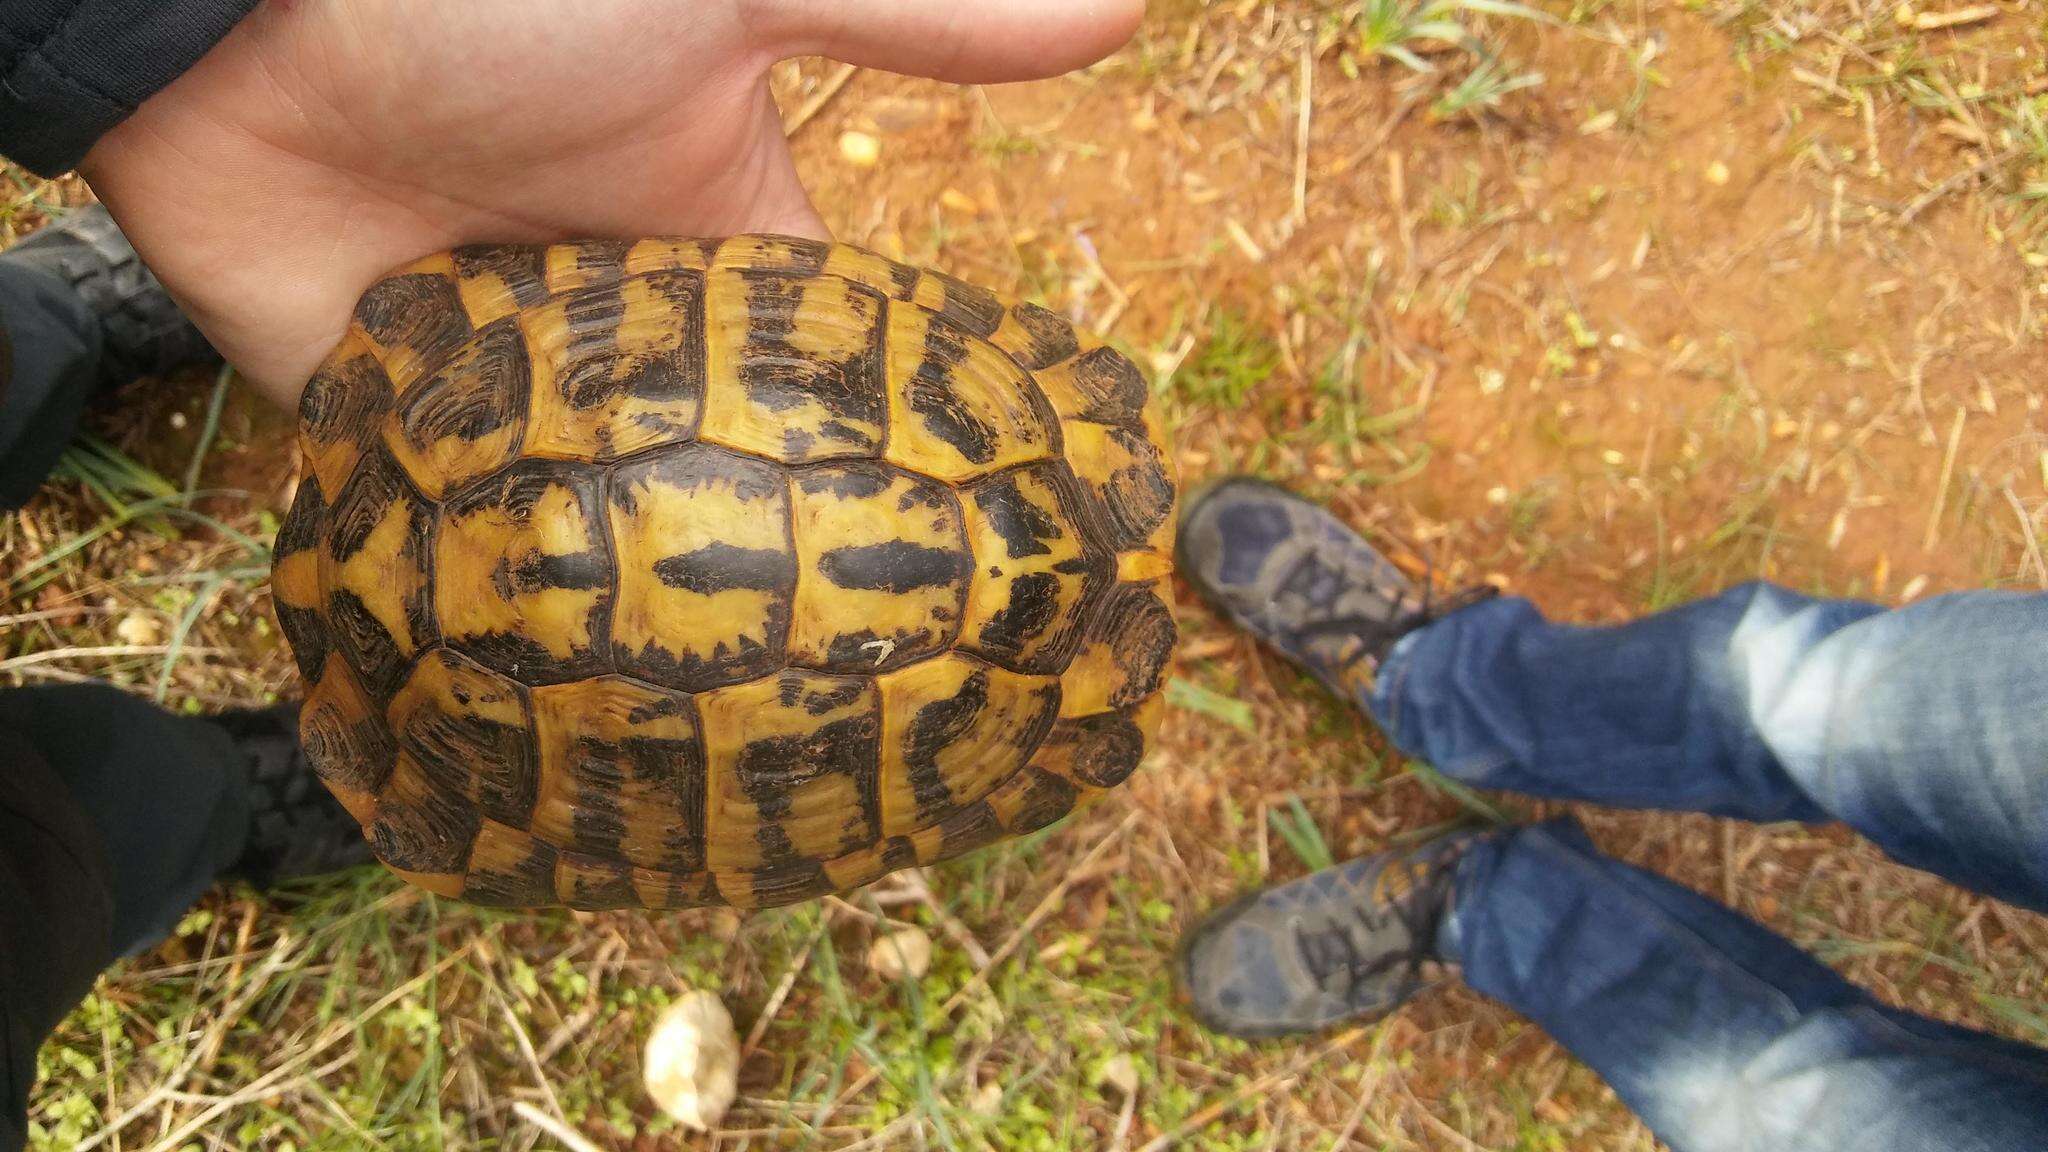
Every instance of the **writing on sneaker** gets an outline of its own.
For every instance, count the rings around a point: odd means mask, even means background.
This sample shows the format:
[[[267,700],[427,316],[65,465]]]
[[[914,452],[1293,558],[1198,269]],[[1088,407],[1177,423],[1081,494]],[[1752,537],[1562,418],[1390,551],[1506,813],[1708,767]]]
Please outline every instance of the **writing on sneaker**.
[[[1182,994],[1200,1023],[1212,1030],[1246,1038],[1276,1037],[1315,1031],[1340,1022],[1367,1019],[1392,1011],[1428,983],[1426,966],[1441,959],[1436,938],[1450,907],[1455,864],[1480,831],[1460,831],[1437,837],[1415,848],[1356,859],[1282,885],[1248,893],[1209,915],[1186,934],[1177,958],[1176,975]]]
[[[1182,519],[1177,540],[1179,569],[1199,594],[1222,614],[1347,699],[1360,700],[1387,654],[1402,636],[1459,608],[1494,595],[1495,589],[1484,585],[1439,601],[1410,579],[1354,531],[1323,508],[1273,484],[1247,477],[1232,477],[1196,493]]]

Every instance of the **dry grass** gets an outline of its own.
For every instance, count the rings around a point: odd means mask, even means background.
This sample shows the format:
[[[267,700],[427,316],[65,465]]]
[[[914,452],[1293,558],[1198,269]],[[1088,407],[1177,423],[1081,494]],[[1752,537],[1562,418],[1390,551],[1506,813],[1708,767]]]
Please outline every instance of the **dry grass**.
[[[963,91],[810,65],[779,77],[818,200],[843,237],[1033,297],[1119,336],[1156,374],[1190,474],[1255,470],[1318,494],[1409,561],[1452,582],[1490,578],[1578,621],[1615,620],[1763,575],[1809,590],[1899,601],[1962,586],[2048,587],[2038,539],[2048,482],[2038,378],[2042,35],[2022,9],[1915,14],[1848,0],[1664,7],[1550,0],[1537,20],[1503,5],[1160,3],[1140,43],[1085,76],[1014,88]],[[727,914],[508,917],[424,898],[364,874],[270,903],[222,892],[166,946],[110,976],[44,1051],[42,1148],[548,1148],[559,1143],[514,1111],[523,1104],[604,1148],[1651,1149],[1655,1143],[1592,1075],[1507,1011],[1450,989],[1375,1027],[1302,1044],[1252,1047],[1202,1035],[1172,1005],[1161,961],[1182,927],[1226,892],[1442,823],[1471,801],[1395,758],[1362,724],[1193,609],[1163,753],[1115,800],[1049,834],[835,902],[741,921]],[[289,694],[296,686],[269,627],[260,555],[291,480],[281,421],[236,389],[204,446],[213,380],[130,393],[99,435],[141,463],[81,459],[101,490],[68,479],[0,529],[10,586],[0,671],[15,683],[104,676],[192,709]],[[1581,810],[1602,846],[1755,915],[1893,1003],[2042,1043],[2048,924],[1890,864],[1842,831]],[[659,1006],[686,987],[716,987],[759,1039],[726,1132],[692,1140],[664,1127],[638,1089],[636,1043]],[[888,919],[926,923],[940,947],[929,977],[897,987],[862,969],[868,939]],[[17,231],[76,188],[21,185],[0,223]],[[876,168],[841,161],[844,131],[880,141]],[[1140,1069],[1130,1097],[1098,1077],[1121,1054]],[[182,496],[197,451],[199,499]]]

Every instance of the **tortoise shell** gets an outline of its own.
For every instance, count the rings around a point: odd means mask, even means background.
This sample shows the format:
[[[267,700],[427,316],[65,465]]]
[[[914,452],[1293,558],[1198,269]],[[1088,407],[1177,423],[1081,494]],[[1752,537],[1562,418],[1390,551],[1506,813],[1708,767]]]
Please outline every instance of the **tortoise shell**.
[[[403,269],[375,285],[302,399],[301,444],[308,471],[278,538],[273,587],[280,623],[310,688],[300,723],[307,754],[390,868],[433,892],[505,906],[767,906],[807,899],[1045,826],[1132,773],[1153,736],[1176,632],[1169,598],[1175,474],[1142,374],[1114,349],[1090,346],[1057,314],[848,246],[748,235],[740,238],[458,248]]]

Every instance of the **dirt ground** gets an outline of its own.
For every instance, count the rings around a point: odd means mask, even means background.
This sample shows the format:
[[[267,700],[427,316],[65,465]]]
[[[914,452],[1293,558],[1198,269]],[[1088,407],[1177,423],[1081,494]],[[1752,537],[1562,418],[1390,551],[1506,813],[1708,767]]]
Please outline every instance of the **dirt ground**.
[[[2048,588],[2038,537],[2048,490],[2039,380],[2043,253],[2034,247],[2043,37],[2025,3],[1962,12],[1757,5],[1543,4],[1543,20],[1444,9],[1510,74],[1542,79],[1474,112],[1451,100],[1482,54],[1416,40],[1427,75],[1359,47],[1375,5],[1158,2],[1138,43],[1089,73],[1041,84],[961,90],[806,61],[778,78],[813,198],[842,238],[1046,303],[1129,348],[1176,419],[1184,479],[1253,470],[1326,499],[1410,567],[1448,587],[1486,580],[1579,623],[1614,622],[1760,577],[1810,592],[1899,603],[1960,588]],[[1526,817],[1560,809],[1507,797],[1470,798],[1401,763],[1368,728],[1195,607],[1184,604],[1183,682],[1161,752],[1119,795],[1044,837],[826,905],[740,921],[722,914],[508,917],[425,900],[373,875],[309,890],[277,907],[231,891],[211,900],[172,942],[111,976],[45,1053],[44,1148],[557,1148],[515,1105],[545,1113],[597,1148],[1646,1149],[1658,1146],[1597,1078],[1513,1013],[1450,986],[1379,1024],[1287,1046],[1207,1038],[1174,1007],[1161,962],[1182,928],[1240,886],[1305,872],[1303,837],[1343,859],[1484,807]],[[1890,863],[1846,831],[1578,808],[1601,846],[1757,917],[1892,1004],[2045,1044],[2048,923]],[[97,537],[108,506],[70,479],[4,528],[12,600],[0,670],[19,683],[104,675],[195,709],[295,692],[269,622],[261,552],[206,526],[136,517]],[[208,379],[129,393],[99,434],[174,484],[199,448],[205,513],[257,538],[274,531],[295,471],[286,421],[234,387],[210,439]],[[738,1106],[717,1135],[691,1137],[660,1120],[638,1085],[636,1047],[653,1012],[689,986],[721,991],[751,1043]],[[892,987],[861,963],[879,921],[893,917],[930,928],[940,953],[925,981]],[[879,143],[872,167],[849,159],[848,132]]]

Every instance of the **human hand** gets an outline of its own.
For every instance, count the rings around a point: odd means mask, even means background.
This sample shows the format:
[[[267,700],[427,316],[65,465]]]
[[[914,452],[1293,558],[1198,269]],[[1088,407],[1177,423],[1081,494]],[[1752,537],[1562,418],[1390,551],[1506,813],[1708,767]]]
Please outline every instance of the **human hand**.
[[[402,263],[464,242],[769,232],[827,236],[798,181],[766,78],[775,61],[804,54],[968,84],[1052,76],[1106,56],[1134,31],[1143,0],[434,0],[267,0],[205,58],[97,144],[80,169],[160,278],[229,360],[270,395],[288,406],[345,329],[357,297],[379,277]]]

